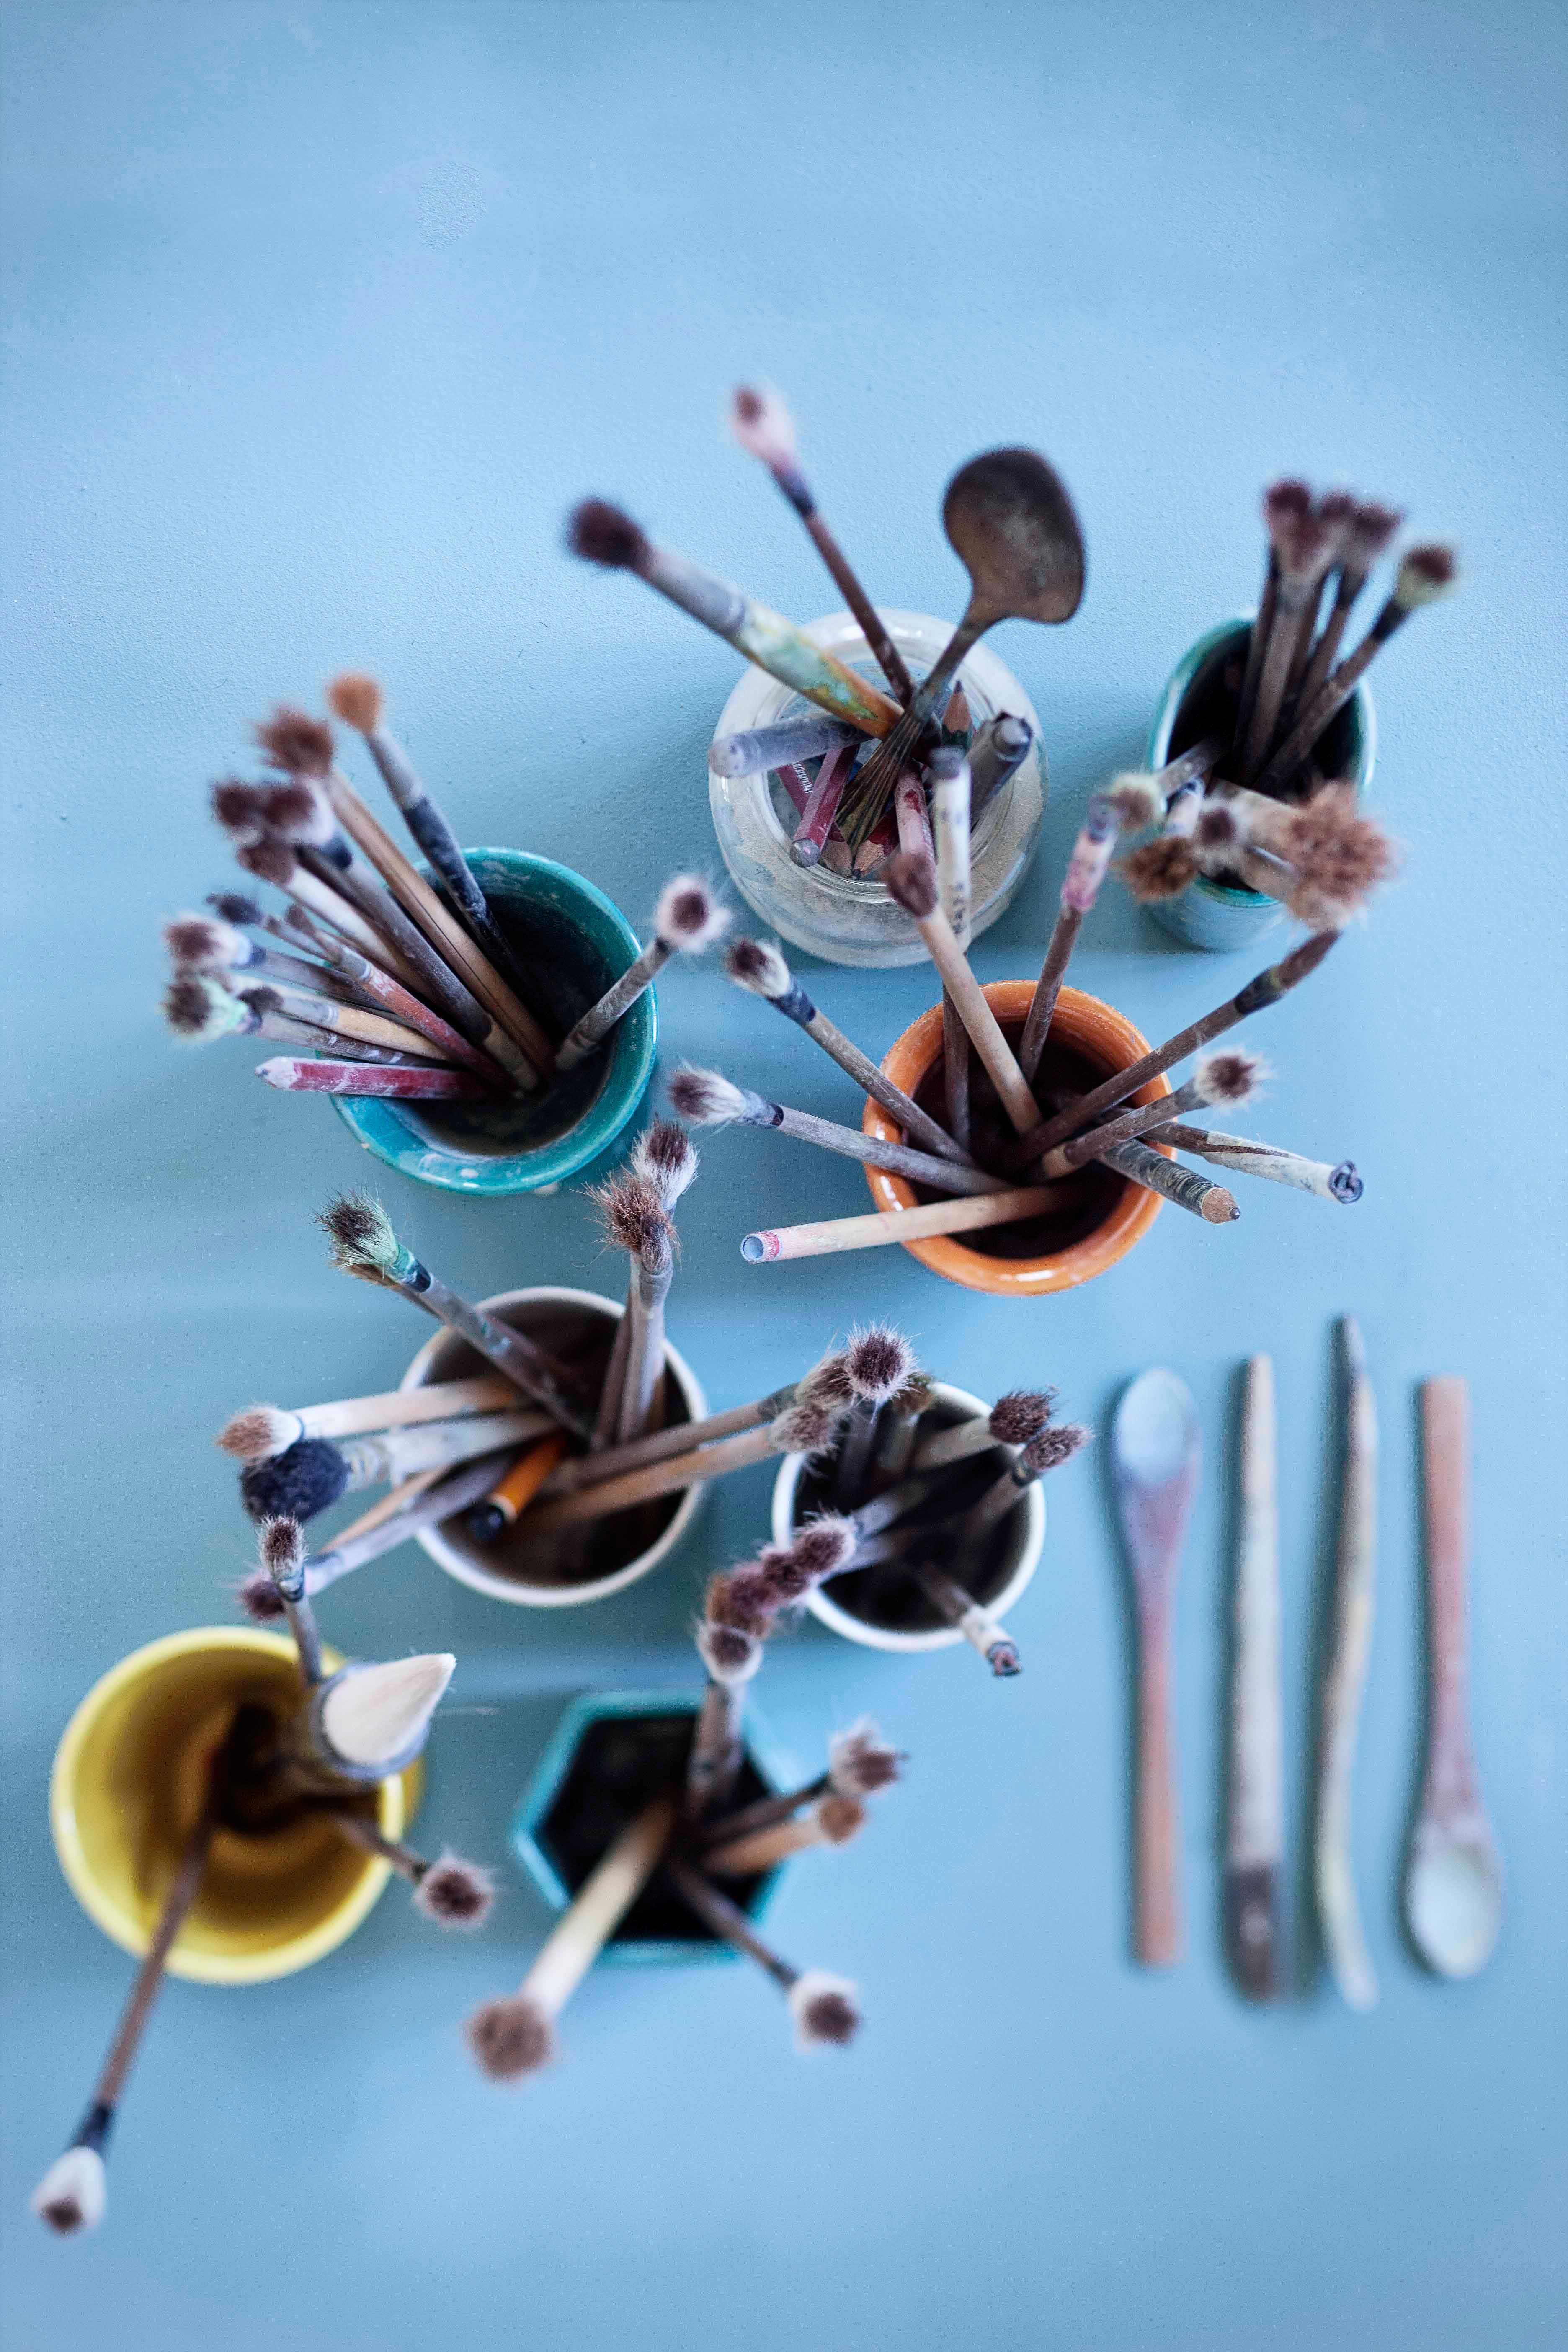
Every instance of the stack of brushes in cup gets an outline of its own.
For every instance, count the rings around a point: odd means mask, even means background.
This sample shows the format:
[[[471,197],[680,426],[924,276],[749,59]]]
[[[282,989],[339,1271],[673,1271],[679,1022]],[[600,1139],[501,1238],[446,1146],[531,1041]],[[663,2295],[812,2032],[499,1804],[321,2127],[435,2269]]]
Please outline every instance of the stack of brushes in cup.
[[[1005,616],[1060,623],[1070,617],[1081,597],[1084,566],[1081,535],[1066,492],[1047,461],[1026,448],[988,451],[962,467],[944,493],[943,526],[974,583],[969,607],[931,671],[917,684],[872,601],[822,515],[802,469],[793,422],[777,396],[744,387],[734,394],[730,418],[736,439],[763,463],[799,516],[844,598],[889,690],[886,693],[822,648],[787,619],[650,540],[629,514],[602,499],[584,500],[570,516],[566,541],[573,553],[605,569],[630,571],[818,709],[816,714],[719,740],[709,751],[716,773],[772,772],[796,812],[790,853],[796,863],[868,880],[883,878],[894,853],[932,844],[930,754],[938,748],[968,748],[973,782],[972,823],[1024,761],[1034,730],[1022,716],[999,711],[975,732],[958,675],[963,659],[987,627]]]
[[[1356,814],[1354,784],[1325,774],[1318,763],[1329,731],[1377,655],[1412,613],[1448,594],[1458,578],[1455,551],[1437,544],[1415,546],[1404,554],[1388,593],[1353,652],[1341,656],[1352,611],[1404,519],[1395,510],[1336,491],[1316,499],[1305,482],[1282,479],[1265,492],[1262,509],[1268,544],[1263,591],[1245,650],[1226,670],[1209,702],[1188,720],[1204,734],[1160,781],[1171,778],[1160,834],[1131,851],[1121,868],[1127,886],[1144,903],[1175,897],[1200,876],[1277,898],[1314,931],[1342,918],[1389,869],[1388,845],[1374,824]]]
[[[376,1823],[376,1793],[384,1780],[407,1770],[426,1747],[433,1715],[456,1667],[451,1654],[420,1655],[327,1670],[305,1587],[304,1552],[298,1528],[289,1520],[269,1520],[261,1527],[262,1569],[294,1636],[302,1685],[298,1706],[285,1717],[255,1699],[239,1703],[205,1758],[204,1782],[113,2042],[70,2145],[49,2168],[33,2193],[32,2209],[47,2226],[62,2234],[92,2229],[106,2211],[106,2154],[129,2074],[177,1937],[200,1900],[210,1864],[234,1866],[234,1843],[285,1836],[319,1819],[348,1844],[384,1861],[410,1885],[416,1911],[441,1927],[471,1930],[482,1926],[492,1906],[491,1873],[447,1850],[433,1859],[383,1833]]]
[[[1296,847],[1311,895],[1312,936],[1229,998],[1124,1068],[1089,1087],[1060,1086],[1051,1062],[1050,1027],[1070,957],[1109,868],[1119,834],[1137,834],[1201,788],[1191,754],[1154,776],[1124,775],[1093,796],[1068,862],[1055,925],[1022,1029],[1006,1034],[974,977],[961,940],[967,888],[969,766],[962,752],[942,749],[931,758],[938,857],[915,848],[889,860],[888,887],[914,921],[944,984],[941,1092],[926,1103],[908,1096],[811,1001],[774,942],[732,940],[724,957],[730,977],[795,1022],[903,1131],[896,1143],[764,1098],[712,1070],[681,1066],[669,1083],[671,1106],[694,1125],[736,1121],[774,1130],[903,1177],[928,1199],[917,1207],[753,1233],[742,1237],[742,1255],[758,1264],[1080,1214],[1083,1173],[1102,1167],[1215,1224],[1240,1215],[1234,1194],[1171,1158],[1172,1148],[1342,1203],[1360,1198],[1362,1182],[1350,1161],[1333,1166],[1186,1121],[1188,1111],[1237,1109],[1255,1094],[1266,1073],[1259,1055],[1236,1045],[1202,1052],[1250,1013],[1276,1003],[1320,964],[1392,857],[1373,824],[1343,807],[1312,849]],[[1196,1054],[1192,1075],[1176,1090],[1143,1106],[1121,1107],[1174,1065]]]
[[[212,788],[212,809],[249,879],[276,888],[283,906],[275,913],[247,891],[214,894],[214,917],[183,913],[163,927],[174,970],[163,1009],[176,1036],[198,1044],[234,1033],[294,1047],[257,1066],[258,1076],[280,1090],[493,1105],[535,1097],[595,1054],[673,953],[696,953],[721,932],[726,917],[700,878],[678,874],[659,897],[652,942],[564,1034],[552,1034],[527,971],[526,943],[504,933],[449,824],[383,721],[383,692],[374,677],[347,674],[327,689],[334,713],[360,735],[437,879],[433,885],[397,846],[338,768],[332,730],[325,721],[284,706],[255,732],[272,781],[224,780]]]

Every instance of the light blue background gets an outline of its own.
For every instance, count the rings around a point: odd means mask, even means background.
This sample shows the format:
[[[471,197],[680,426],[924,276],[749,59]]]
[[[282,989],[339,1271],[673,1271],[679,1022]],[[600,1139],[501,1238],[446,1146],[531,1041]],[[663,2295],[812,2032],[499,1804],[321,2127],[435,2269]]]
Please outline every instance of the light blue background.
[[[9,5],[5,10],[8,1521],[2,2322],[15,2352],[111,2340],[140,2352],[426,2352],[426,2347],[636,2345],[646,2352],[1533,2352],[1565,2341],[1564,1628],[1562,1193],[1564,22],[1556,8],[1500,5]],[[672,1328],[717,1405],[788,1375],[856,1313],[899,1318],[938,1371],[991,1393],[1038,1377],[1101,1424],[1121,1381],[1152,1360],[1173,1363],[1200,1403],[1207,1448],[1177,1638],[1188,1954],[1159,1979],[1128,1957],[1126,1622],[1100,1462],[1054,1485],[1047,1559],[1017,1616],[1028,1671],[990,1685],[971,1655],[875,1658],[810,1631],[770,1662],[761,1695],[806,1763],[828,1728],[868,1706],[913,1754],[852,1855],[802,1866],[774,1914],[781,1942],[861,1980],[869,2021],[860,2047],[807,2066],[793,2057],[771,1989],[742,1970],[602,1973],[565,2021],[567,2058],[508,2096],[476,2078],[457,2039],[470,2005],[519,1975],[544,1926],[510,1870],[493,1928],[475,1944],[438,1943],[395,1895],[349,1947],[305,1979],[235,1996],[176,1985],[156,2021],[122,2121],[110,2213],[89,2242],[48,2242],[21,2211],[27,2187],[76,2119],[127,1965],[75,1908],[47,1841],[46,1772],[76,1698],[133,1644],[222,1618],[247,1547],[228,1472],[209,1439],[225,1413],[258,1396],[299,1402],[392,1382],[426,1326],[325,1265],[311,1213],[331,1186],[378,1178],[396,1216],[454,1282],[476,1293],[537,1278],[617,1287],[581,1200],[484,1206],[413,1191],[353,1148],[325,1106],[266,1095],[234,1047],[183,1057],[156,1016],[157,917],[225,882],[205,781],[245,755],[247,722],[338,667],[380,670],[418,761],[472,841],[517,841],[584,868],[640,921],[675,858],[710,855],[702,745],[735,662],[633,584],[591,576],[559,551],[559,520],[590,490],[622,497],[673,543],[803,618],[836,602],[792,518],[718,429],[723,394],[742,374],[775,381],[796,407],[811,472],[875,593],[954,613],[963,588],[935,509],[952,467],[1000,440],[1037,442],[1061,467],[1088,529],[1089,591],[1065,631],[997,633],[1043,713],[1056,774],[1042,854],[1011,916],[983,941],[983,976],[1037,961],[1057,878],[1089,789],[1139,749],[1156,689],[1184,646],[1255,592],[1259,485],[1283,468],[1396,500],[1463,547],[1464,592],[1379,664],[1380,809],[1407,846],[1405,874],[1320,975],[1257,1032],[1280,1074],[1260,1131],[1328,1158],[1353,1156],[1368,1180],[1353,1215],[1263,1187],[1211,1233],[1165,1213],[1135,1259],[1088,1289],[1037,1307],[993,1306],[941,1286],[901,1255],[745,1270],[746,1225],[865,1205],[859,1175],[743,1132],[706,1147]],[[1240,1360],[1273,1351],[1279,1372],[1290,1817],[1300,1851],[1312,1631],[1329,1553],[1331,1318],[1362,1318],[1385,1434],[1382,1580],[1354,1827],[1381,2006],[1345,2013],[1304,1961],[1289,1998],[1266,2015],[1228,1989],[1215,1937],[1229,1422]],[[451,1646],[461,1659],[424,1827],[497,1859],[510,1804],[566,1696],[587,1686],[690,1685],[684,1626],[702,1569],[753,1544],[764,1526],[763,1472],[731,1481],[676,1570],[590,1614],[513,1614],[403,1554],[348,1586],[325,1612],[332,1640],[363,1651]],[[1397,1863],[1418,1766],[1419,1609],[1414,1384],[1439,1369],[1474,1382],[1479,1760],[1508,1867],[1508,1922],[1495,1965],[1450,1990],[1421,1975],[1400,1939]],[[840,1118],[853,1093],[805,1042],[708,969],[660,989],[666,1061],[679,1053]],[[1247,962],[1182,954],[1110,890],[1074,976],[1163,1034],[1238,983]],[[929,976],[808,975],[846,1028],[879,1051],[929,998]]]

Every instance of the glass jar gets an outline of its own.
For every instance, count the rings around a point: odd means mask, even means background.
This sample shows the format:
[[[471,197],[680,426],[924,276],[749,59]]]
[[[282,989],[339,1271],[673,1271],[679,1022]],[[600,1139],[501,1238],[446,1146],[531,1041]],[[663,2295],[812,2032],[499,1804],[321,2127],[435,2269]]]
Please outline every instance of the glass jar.
[[[710,806],[726,868],[747,902],[786,941],[837,964],[890,968],[922,961],[927,953],[909,918],[876,878],[860,879],[793,863],[789,845],[798,817],[787,795],[768,772],[729,778],[710,774]],[[1015,677],[983,643],[973,650],[959,671],[974,729],[1002,710],[1026,719],[1035,737],[1024,761],[983,811],[973,842],[973,933],[977,936],[998,919],[1014,898],[1036,847],[1043,815],[1047,774],[1037,711]],[[748,667],[720,714],[716,736],[759,728],[816,712],[816,706],[756,667]],[[952,635],[951,625],[928,615],[881,608],[881,616],[917,683],[939,657]],[[853,616],[845,611],[810,624],[804,632],[814,643],[885,688],[885,681]]]

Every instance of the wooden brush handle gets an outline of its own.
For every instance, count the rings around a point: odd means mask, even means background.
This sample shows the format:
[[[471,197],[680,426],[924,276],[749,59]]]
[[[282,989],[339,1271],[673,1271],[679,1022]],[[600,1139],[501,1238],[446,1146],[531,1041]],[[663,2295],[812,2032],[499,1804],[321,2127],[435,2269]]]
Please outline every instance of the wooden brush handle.
[[[1137,1775],[1137,1957],[1144,1966],[1162,1967],[1174,1963],[1181,1956],[1182,1932],[1178,1853],[1178,1803],[1174,1759],[1172,1696],[1173,1678],[1168,1622],[1162,1614],[1142,1627],[1139,1649]]]
[[[1426,1570],[1429,1627],[1431,1694],[1431,1774],[1468,1780],[1467,1581],[1468,1535],[1468,1389],[1462,1378],[1447,1376],[1427,1380],[1420,1393],[1425,1512]]]

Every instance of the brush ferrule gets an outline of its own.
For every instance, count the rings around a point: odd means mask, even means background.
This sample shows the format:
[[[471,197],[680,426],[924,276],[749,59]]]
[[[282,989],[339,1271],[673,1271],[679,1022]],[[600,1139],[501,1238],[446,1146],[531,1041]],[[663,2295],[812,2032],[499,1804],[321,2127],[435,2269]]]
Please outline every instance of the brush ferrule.
[[[800,982],[792,976],[790,985],[784,992],[772,1000],[775,1007],[805,1029],[816,1018],[816,1008]]]
[[[784,1124],[784,1108],[776,1102],[771,1102],[749,1089],[736,1089],[742,1097],[743,1107],[737,1114],[742,1122],[763,1128],[779,1128]]]
[[[769,469],[781,490],[803,519],[809,518],[816,510],[816,503],[812,493],[797,466],[786,457],[769,460]]]
[[[1060,904],[1064,912],[1085,915],[1092,908],[1107,871],[1116,835],[1116,817],[1110,803],[1097,795],[1075,840],[1073,851],[1060,888]]]
[[[102,2156],[107,2147],[115,2119],[116,2109],[113,2104],[96,2097],[88,2107],[77,2132],[69,2145],[73,2148],[88,2148]]]
[[[401,1752],[371,1765],[343,1758],[332,1745],[324,1727],[324,1712],[330,1695],[346,1679],[361,1670],[351,1663],[312,1686],[303,1725],[308,1751],[303,1759],[303,1770],[327,1774],[329,1778],[360,1786],[374,1786],[406,1769],[423,1753],[428,1727],[423,1724]]]
[[[746,613],[746,599],[740,590],[714,577],[680,557],[662,549],[651,548],[639,569],[644,579],[701,624],[728,637],[740,627]]]
[[[389,1451],[385,1439],[376,1434],[338,1441],[338,1449],[348,1475],[344,1492],[354,1492],[377,1482],[388,1475]]]
[[[406,1246],[400,1244],[391,1273],[391,1279],[402,1286],[421,1295],[431,1287],[432,1278],[428,1270]]]

